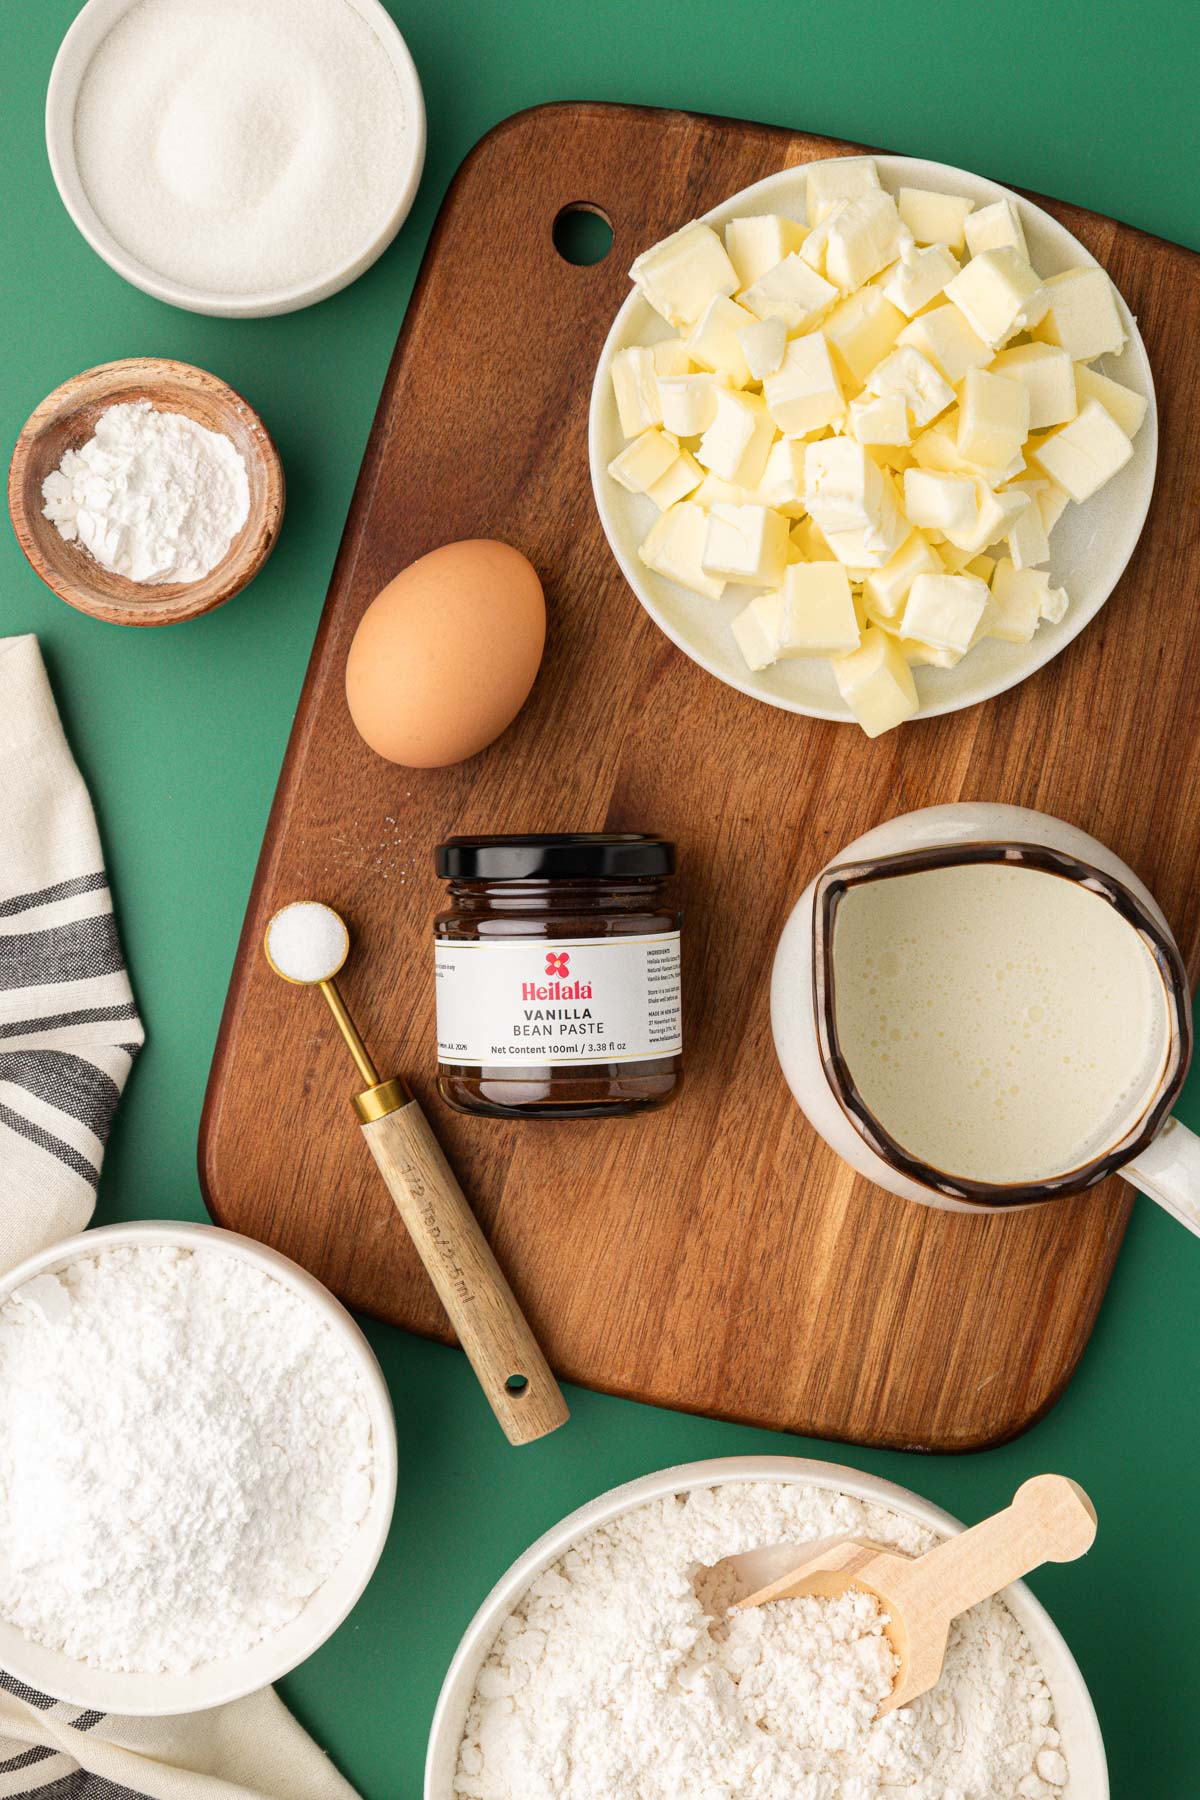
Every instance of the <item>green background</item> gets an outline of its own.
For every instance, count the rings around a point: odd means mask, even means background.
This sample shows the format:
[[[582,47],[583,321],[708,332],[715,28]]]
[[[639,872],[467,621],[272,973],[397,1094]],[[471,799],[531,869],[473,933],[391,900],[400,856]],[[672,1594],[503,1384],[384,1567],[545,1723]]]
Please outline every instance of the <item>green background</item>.
[[[958,164],[1091,207],[1200,249],[1199,13],[1157,0],[1130,11],[1109,0],[1013,0],[996,10],[959,0],[917,9],[871,0],[804,6],[793,0],[598,0],[388,0],[418,64],[430,116],[428,165],[415,209],[390,252],[349,291],[284,319],[230,323],[171,310],[122,283],[77,236],[51,185],[41,130],[46,78],[75,0],[0,0],[0,167],[4,167],[0,413],[5,458],[26,416],[47,391],[83,367],[129,354],[171,355],[212,369],[247,394],[278,438],[290,501],[281,544],[246,596],[206,620],[141,633],[99,625],[62,605],[32,575],[9,532],[0,533],[0,632],[39,634],[72,742],[96,799],[128,955],[149,1038],[112,1135],[98,1218],[203,1217],[195,1170],[196,1132],[209,1061],[252,872],[311,642],[382,378],[440,199],[463,154],[493,123],[530,104],[561,98],[624,100],[760,118]],[[1017,1444],[953,1461],[834,1448],[832,1455],[913,1487],[962,1516],[1001,1506],[1024,1477],[1047,1467],[1071,1472],[1095,1497],[1102,1531],[1088,1563],[1035,1577],[1093,1688],[1119,1800],[1181,1800],[1200,1791],[1200,1634],[1196,1626],[1194,1322],[1200,1287],[1200,1248],[1146,1201],[1139,1204],[1100,1323],[1066,1399]],[[401,1439],[401,1480],[394,1528],[379,1574],[345,1628],[284,1686],[286,1697],[369,1800],[416,1800],[430,1715],[445,1666],[476,1604],[510,1561],[544,1528],[609,1485],[677,1461],[740,1452],[827,1453],[828,1447],[573,1391],[570,1429],[520,1453],[507,1449],[460,1354],[369,1325],[392,1388]]]

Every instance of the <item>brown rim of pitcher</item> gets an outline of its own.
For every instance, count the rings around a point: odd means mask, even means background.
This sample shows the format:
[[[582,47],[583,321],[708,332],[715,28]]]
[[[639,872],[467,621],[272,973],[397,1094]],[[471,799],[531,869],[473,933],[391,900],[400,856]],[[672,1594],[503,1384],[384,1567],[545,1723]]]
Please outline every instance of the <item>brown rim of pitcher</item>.
[[[848,1120],[875,1154],[917,1183],[947,1197],[999,1210],[1081,1193],[1121,1170],[1149,1146],[1169,1115],[1183,1085],[1192,1054],[1191,1002],[1186,973],[1176,946],[1138,898],[1122,882],[1078,858],[1046,846],[999,840],[962,843],[862,859],[828,868],[816,881],[813,918],[813,1006],[821,1059],[827,1082]],[[1150,1105],[1121,1140],[1092,1161],[1042,1181],[1019,1184],[990,1183],[948,1174],[912,1155],[879,1122],[856,1087],[839,1044],[836,1027],[832,935],[837,908],[849,889],[865,881],[982,862],[1031,868],[1082,884],[1108,902],[1137,932],[1153,956],[1167,994],[1171,1035],[1165,1068]]]

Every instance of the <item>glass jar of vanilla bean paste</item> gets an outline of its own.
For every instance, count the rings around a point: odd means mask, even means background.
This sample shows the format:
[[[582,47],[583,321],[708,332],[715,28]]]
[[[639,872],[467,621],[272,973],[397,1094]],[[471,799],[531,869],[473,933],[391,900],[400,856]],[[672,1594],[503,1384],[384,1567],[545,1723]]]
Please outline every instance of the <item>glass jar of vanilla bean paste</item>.
[[[667,903],[666,884],[675,867],[674,845],[658,837],[639,834],[574,833],[451,838],[437,849],[437,873],[449,883],[450,906],[435,919],[439,1091],[448,1104],[462,1111],[502,1117],[579,1118],[631,1114],[663,1105],[681,1080],[680,914]]]

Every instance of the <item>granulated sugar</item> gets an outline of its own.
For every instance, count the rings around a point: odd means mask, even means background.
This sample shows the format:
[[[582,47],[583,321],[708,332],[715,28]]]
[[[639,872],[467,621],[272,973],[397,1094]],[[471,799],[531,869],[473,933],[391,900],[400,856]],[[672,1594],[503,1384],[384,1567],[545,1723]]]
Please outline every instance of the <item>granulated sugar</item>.
[[[299,1295],[241,1259],[219,1251],[142,1246],[113,1248],[27,1283],[0,1307],[0,1615],[35,1641],[111,1671],[175,1672],[238,1655],[290,1621],[338,1565],[367,1509],[373,1484],[370,1423],[359,1373],[325,1319]]]
[[[877,1721],[876,1708],[890,1687],[895,1660],[876,1602],[862,1595],[790,1601],[715,1619],[707,1614],[691,1584],[696,1568],[757,1545],[846,1535],[873,1540],[913,1553],[932,1547],[933,1534],[884,1508],[810,1487],[757,1482],[702,1490],[645,1506],[586,1536],[537,1581],[503,1625],[479,1677],[460,1753],[454,1792],[473,1800],[808,1800],[1056,1800],[1067,1774],[1048,1688],[1019,1624],[1001,1600],[988,1601],[963,1617],[952,1630],[944,1673],[935,1691]]]
[[[399,84],[384,47],[364,18],[342,0],[139,0],[103,40],[82,79],[75,115],[75,149],[80,178],[96,215],[125,251],[164,277],[210,292],[266,293],[319,279],[361,252],[393,210],[406,126]]]

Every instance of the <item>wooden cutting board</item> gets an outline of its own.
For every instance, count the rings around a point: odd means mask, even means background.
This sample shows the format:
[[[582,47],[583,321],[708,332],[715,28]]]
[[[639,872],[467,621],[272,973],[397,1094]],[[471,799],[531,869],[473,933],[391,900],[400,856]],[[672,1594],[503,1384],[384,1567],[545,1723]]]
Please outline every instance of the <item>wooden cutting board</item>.
[[[858,148],[797,132],[674,112],[583,104],[545,107],[505,121],[471,153],[446,197],[383,390],[269,823],[213,1065],[201,1134],[202,1181],[214,1218],[289,1253],[358,1309],[434,1337],[450,1333],[365,1147],[348,1103],[354,1075],[319,998],[270,975],[259,948],[269,914],[294,897],[323,898],[346,914],[356,939],[344,990],[382,1069],[410,1076],[558,1372],[571,1381],[657,1404],[842,1440],[949,1452],[998,1443],[1032,1424],[1062,1393],[1090,1333],[1126,1224],[1132,1194],[1117,1181],[1083,1198],[1004,1218],[957,1217],[901,1202],[854,1176],[811,1132],[779,1075],[768,1022],[768,979],[777,936],[803,884],[846,841],[894,812],[962,797],[1040,806],[1100,835],[1154,888],[1194,967],[1200,922],[1192,799],[1200,784],[1200,638],[1196,589],[1200,256],[1066,204],[1041,200],[1107,267],[1139,318],[1158,381],[1163,442],[1156,499],[1141,545],[1111,602],[1078,641],[1032,680],[984,706],[867,741],[855,728],[794,717],[734,693],[696,668],[653,627],[626,586],[602,538],[589,486],[585,433],[593,369],[637,250],[774,169]],[[641,1121],[496,1123],[452,1114],[435,1096],[431,919],[442,902],[432,848],[453,831],[653,829],[679,841],[685,926],[686,1089],[675,1106]],[[359,616],[393,573],[443,541],[500,536],[526,552],[543,575],[551,616],[547,660],[529,705],[497,746],[458,769],[412,773],[377,760],[354,735],[343,701],[343,662]],[[611,254],[588,268],[561,259],[551,237],[560,208],[601,209],[615,230]]]

